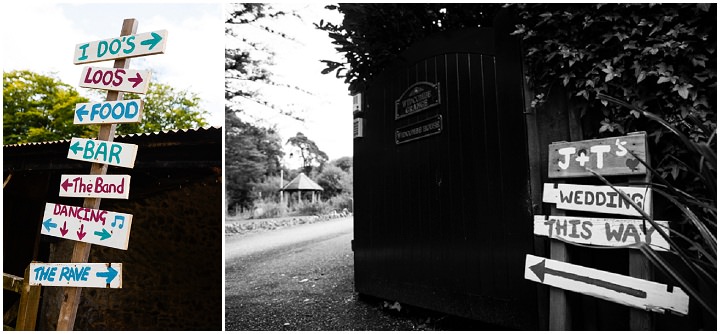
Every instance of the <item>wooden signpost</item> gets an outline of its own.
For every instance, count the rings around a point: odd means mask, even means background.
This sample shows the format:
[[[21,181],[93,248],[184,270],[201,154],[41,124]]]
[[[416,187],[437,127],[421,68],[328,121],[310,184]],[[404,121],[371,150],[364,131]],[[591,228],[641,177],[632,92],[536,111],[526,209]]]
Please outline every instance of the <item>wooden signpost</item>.
[[[46,203],[43,219],[41,234],[53,236],[60,238],[125,250],[128,248],[129,239],[133,215],[108,211],[50,203]]]
[[[130,187],[130,175],[62,175],[60,185],[59,196],[64,197],[90,197],[105,198],[128,199]]]
[[[657,251],[669,251],[669,243],[657,233],[652,225],[648,222],[636,219],[597,218],[562,216],[551,216],[535,215],[534,220],[534,234],[573,243],[601,246],[618,247],[628,246],[644,242]],[[662,227],[665,234],[669,233],[667,221],[655,221]]]
[[[164,53],[167,39],[167,30],[157,31],[113,38],[103,40],[77,44],[75,48],[74,60],[74,64],[82,64],[110,60],[143,56]]]
[[[543,193],[543,202],[556,204],[556,207],[560,209],[584,211],[642,217],[642,214],[621,197],[616,191],[609,186],[601,186],[566,184],[559,184],[545,183]],[[651,201],[651,191],[649,187],[624,187],[620,186],[616,188],[624,192],[637,204],[644,210],[650,207]]]
[[[67,286],[80,287],[111,288],[122,288],[122,264],[117,263],[30,263],[30,285],[54,286],[67,287]]]
[[[133,168],[137,152],[137,145],[129,144],[115,143],[111,141],[89,139],[83,138],[72,138],[69,148],[67,158],[70,159],[97,163],[129,168]]]
[[[32,285],[62,286],[64,294],[56,330],[73,330],[83,287],[122,288],[122,263],[87,263],[92,244],[127,250],[133,215],[99,210],[101,198],[129,198],[130,175],[106,175],[108,165],[133,168],[137,152],[137,145],[113,143],[117,123],[140,122],[143,105],[141,100],[123,100],[123,92],[146,93],[151,76],[150,71],[129,70],[129,58],[164,53],[168,32],[163,30],[135,35],[138,22],[134,19],[125,19],[119,37],[79,44],[75,47],[74,64],[81,64],[109,60],[115,60],[112,68],[88,66],[82,69],[79,87],[108,90],[105,102],[76,104],[73,124],[101,124],[97,139],[72,138],[68,151],[68,159],[93,162],[89,175],[61,175],[60,196],[69,197],[85,197],[83,208],[47,202],[41,228],[43,234],[76,241],[70,263],[32,264]]]
[[[663,313],[667,310],[684,315],[688,315],[689,296],[679,288],[667,285],[576,265],[535,256],[526,254],[525,275],[526,279],[570,291],[576,292],[621,304],[658,313]]]
[[[609,186],[551,183],[544,183],[543,202],[555,204],[552,216],[534,216],[534,234],[551,238],[551,260],[527,255],[524,278],[554,287],[550,292],[549,330],[570,330],[570,308],[566,300],[564,290],[573,291],[633,307],[644,311],[630,311],[630,328],[634,330],[651,330],[652,325],[647,311],[662,312],[667,310],[681,314],[688,314],[689,297],[680,289],[653,282],[648,262],[637,250],[629,250],[630,261],[629,276],[621,275],[570,264],[568,250],[558,240],[575,244],[614,247],[624,247],[640,243],[646,243],[656,250],[669,251],[669,246],[649,222],[638,219],[575,217],[566,216],[563,210],[570,210],[639,217],[643,215],[621,197],[619,191],[623,192],[647,214],[652,218],[652,192],[650,187],[644,186],[637,187],[621,186],[615,187],[618,191]],[[650,177],[645,167],[633,155],[648,161],[646,133],[634,133],[627,136],[582,141],[553,143],[549,147],[549,159],[548,174],[550,178],[569,178],[595,176],[590,170],[605,176],[625,176],[649,182]],[[656,221],[667,235],[669,231],[667,221]]]
[[[148,88],[151,75],[151,71],[142,71],[119,68],[110,68],[92,67],[88,66],[83,68],[79,86],[86,88],[92,88],[144,94]]]
[[[94,124],[117,123],[136,123],[140,121],[142,115],[143,101],[138,98],[133,100],[127,100],[93,103],[82,103],[76,105],[74,116],[74,124]]]

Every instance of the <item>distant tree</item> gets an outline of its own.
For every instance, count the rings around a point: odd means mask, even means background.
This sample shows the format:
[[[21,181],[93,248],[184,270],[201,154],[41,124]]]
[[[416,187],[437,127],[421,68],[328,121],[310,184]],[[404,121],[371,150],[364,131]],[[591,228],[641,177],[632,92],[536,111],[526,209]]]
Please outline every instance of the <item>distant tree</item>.
[[[340,168],[347,173],[348,172],[353,168],[353,158],[351,157],[342,157],[337,159],[330,162],[330,164],[334,165]]]
[[[275,50],[269,46],[268,40],[278,38],[282,41],[295,41],[292,31],[282,31],[282,25],[277,23],[281,18],[294,17],[299,19],[299,15],[292,11],[285,11],[277,9],[274,5],[257,3],[238,3],[230,5],[230,10],[227,15],[225,30],[228,41],[225,53],[225,96],[232,111],[240,113],[242,118],[247,116],[246,111],[248,104],[262,105],[279,114],[302,122],[301,111],[278,102],[269,100],[263,95],[262,90],[268,87],[273,87],[313,95],[300,87],[287,84],[274,78],[269,69],[273,64]]]
[[[123,124],[117,128],[117,133],[122,134],[155,132],[169,130],[198,128],[207,125],[205,118],[209,113],[200,107],[200,98],[194,93],[184,90],[177,90],[169,85],[160,83],[150,83],[147,93],[141,95],[133,93],[125,93],[124,99],[142,99],[144,103],[142,121],[141,123],[137,123]]]
[[[315,182],[324,189],[322,196],[323,198],[328,199],[341,194],[353,194],[352,187],[353,182],[352,175],[352,170],[345,171],[339,167],[331,163],[326,165],[320,173],[316,177]]]
[[[55,78],[25,70],[22,71],[3,72],[3,144],[9,144],[48,141],[68,139],[74,136],[79,137],[88,137],[97,132],[97,127],[73,124],[74,104],[88,102],[87,98],[80,96],[76,90]]]
[[[263,182],[267,177],[277,175],[280,169],[280,160],[283,156],[281,140],[275,129],[258,127],[242,121],[232,112],[226,112],[225,127],[226,133],[225,156],[226,192],[228,209],[238,206],[250,208],[257,195],[254,191],[253,185]]]
[[[298,131],[297,135],[288,139],[287,144],[289,144],[296,147],[303,162],[303,168],[306,175],[310,175],[314,164],[318,167],[322,166],[328,161],[328,157],[326,153],[320,150],[316,143],[312,140],[308,138],[302,133]]]

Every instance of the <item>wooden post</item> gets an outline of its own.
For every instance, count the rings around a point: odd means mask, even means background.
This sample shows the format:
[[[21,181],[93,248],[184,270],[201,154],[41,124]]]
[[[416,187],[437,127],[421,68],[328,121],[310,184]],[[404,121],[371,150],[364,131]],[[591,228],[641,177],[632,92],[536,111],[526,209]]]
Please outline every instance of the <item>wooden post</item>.
[[[58,320],[57,329],[65,331],[73,330],[81,294],[83,288],[77,287],[67,287],[63,288],[64,296],[64,300],[61,306]],[[91,245],[83,242],[75,242],[71,262],[83,263],[88,261]],[[117,124],[102,124],[99,129],[98,140],[113,141]],[[136,19],[124,19],[120,36],[132,35],[136,33],[138,24]],[[106,164],[93,163],[90,172],[91,175],[102,175],[106,174],[108,165]],[[99,209],[101,200],[100,198],[85,198],[83,205],[86,208]],[[108,91],[106,101],[114,101],[123,99],[123,93],[118,91]],[[114,61],[114,68],[128,68],[130,59],[120,59]]]
[[[629,249],[629,276],[646,280],[652,281],[653,277],[653,271],[649,261],[640,250]],[[629,316],[629,324],[630,330],[637,331],[648,331],[653,330],[652,318],[652,314],[648,311],[631,308]],[[652,173],[648,170],[645,176],[638,176],[633,179],[638,179],[650,184],[652,177]],[[649,192],[651,201],[649,206],[645,209],[649,216],[653,218],[652,190]],[[648,148],[647,139],[645,145],[646,162],[650,163],[650,152]]]
[[[28,266],[25,271],[22,286],[22,290],[20,295],[20,299],[18,313],[15,330],[20,331],[26,331],[35,330],[37,314],[38,313],[41,286],[29,286],[30,274],[30,266]]]

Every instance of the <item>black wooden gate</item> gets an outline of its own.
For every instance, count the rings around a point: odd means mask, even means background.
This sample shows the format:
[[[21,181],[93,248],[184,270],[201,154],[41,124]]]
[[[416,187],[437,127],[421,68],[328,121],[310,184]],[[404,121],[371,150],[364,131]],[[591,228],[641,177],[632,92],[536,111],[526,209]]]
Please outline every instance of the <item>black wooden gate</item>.
[[[355,186],[355,225],[354,242],[356,290],[360,293],[514,328],[538,329],[537,288],[523,277],[525,254],[533,254],[532,218],[521,62],[519,42],[510,38],[507,30],[479,28],[470,30],[435,35],[408,49],[401,61],[378,76],[362,94],[362,110],[355,115],[357,122],[362,122],[360,137],[354,140]]]

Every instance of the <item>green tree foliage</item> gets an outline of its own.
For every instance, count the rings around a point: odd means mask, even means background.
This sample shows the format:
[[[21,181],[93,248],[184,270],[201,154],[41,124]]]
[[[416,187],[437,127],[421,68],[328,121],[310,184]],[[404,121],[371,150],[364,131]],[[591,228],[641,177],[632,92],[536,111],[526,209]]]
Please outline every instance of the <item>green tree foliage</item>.
[[[14,71],[3,74],[3,144],[64,140],[74,137],[94,137],[98,131],[98,127],[93,125],[73,125],[75,104],[90,102],[70,86],[54,78],[29,71]],[[141,95],[129,93],[124,94],[124,99],[134,99],[141,98],[144,102],[142,123],[119,125],[115,133],[122,134],[153,132],[166,130],[195,128],[207,125],[205,118],[207,112],[199,107],[200,98],[193,93],[186,91],[179,91],[168,85],[151,83],[147,94]]]
[[[287,143],[297,148],[297,151],[303,161],[303,168],[306,175],[310,175],[312,171],[313,165],[321,167],[328,161],[328,157],[326,153],[319,149],[316,143],[299,131],[297,135],[288,139]]]
[[[225,127],[226,132],[225,157],[226,193],[228,209],[238,206],[251,209],[253,201],[258,197],[253,188],[253,184],[261,183],[269,176],[278,175],[280,168],[280,160],[283,156],[281,140],[275,129],[258,127],[242,121],[232,112],[226,112]]]
[[[200,98],[194,93],[184,90],[177,90],[169,85],[160,83],[150,83],[147,93],[141,95],[133,93],[124,93],[124,99],[142,99],[144,104],[142,119],[142,123],[123,124],[117,128],[117,134],[124,134],[154,132],[167,130],[188,129],[202,127],[207,125],[205,118],[209,113],[199,106]]]
[[[22,71],[3,72],[3,144],[9,144],[48,141],[67,139],[73,136],[86,137],[91,137],[93,133],[97,133],[97,128],[83,125],[73,125],[73,116],[75,104],[89,101],[70,86],[61,82],[55,78],[25,70]]]

